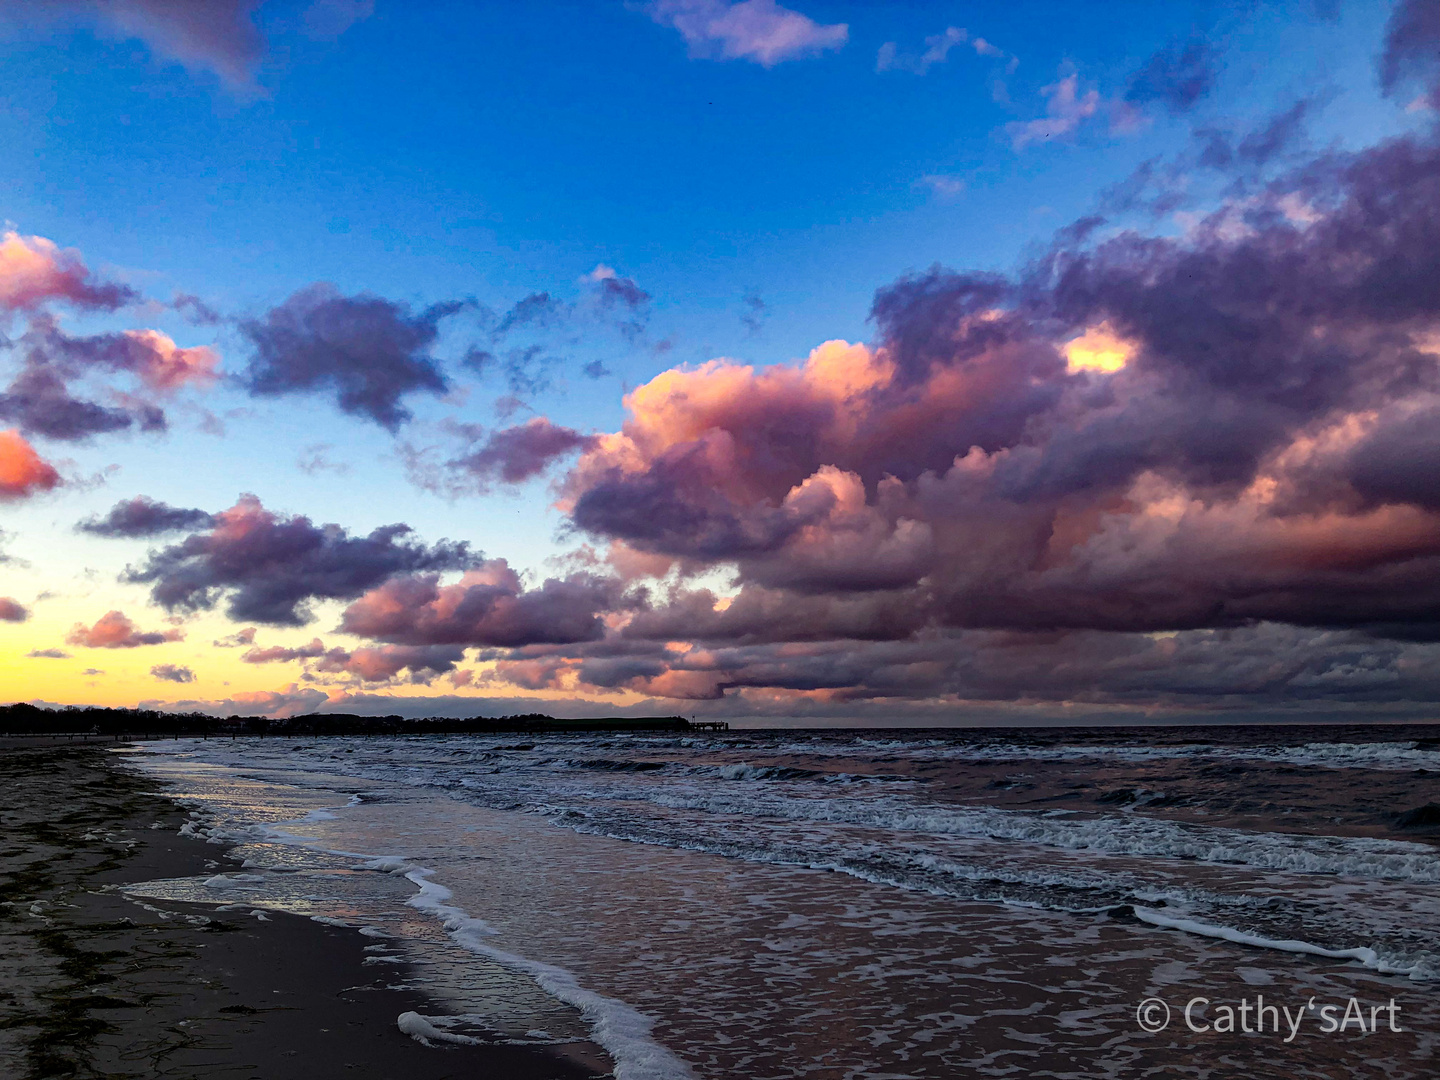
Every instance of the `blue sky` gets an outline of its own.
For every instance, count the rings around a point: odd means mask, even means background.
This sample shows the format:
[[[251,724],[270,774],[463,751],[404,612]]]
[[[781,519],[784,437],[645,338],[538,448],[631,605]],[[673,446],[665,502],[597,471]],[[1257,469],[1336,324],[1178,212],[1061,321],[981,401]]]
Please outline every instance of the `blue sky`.
[[[7,584],[36,619],[14,629],[20,641],[123,607],[138,619],[147,591],[112,581],[146,549],[75,534],[72,522],[136,495],[216,513],[251,491],[269,508],[362,532],[402,520],[428,542],[457,538],[541,576],[583,541],[602,551],[606,540],[554,505],[564,469],[466,494],[426,489],[424,472],[494,432],[539,416],[582,437],[621,429],[625,393],[667,371],[723,357],[754,365],[796,364],[826,340],[880,343],[869,309],[877,288],[935,265],[1012,274],[1070,223],[1103,209],[1106,236],[1131,228],[1173,240],[1236,194],[1234,173],[1193,167],[1206,132],[1253,133],[1305,101],[1304,130],[1266,162],[1272,174],[1328,152],[1353,151],[1427,129],[1431,116],[1382,87],[1376,73],[1392,5],[1362,2],[1249,4],[867,3],[698,0],[524,4],[213,0],[180,27],[153,0],[126,0],[109,10],[76,0],[49,9],[0,3],[0,213],[14,232],[74,249],[96,279],[123,283],[144,298],[117,310],[55,307],[55,317],[74,334],[153,326],[182,346],[213,346],[220,356],[221,381],[168,398],[169,431],[35,444],[65,477],[50,493],[6,506],[10,575],[48,577]],[[343,296],[376,295],[416,313],[447,300],[471,305],[442,320],[429,352],[451,383],[448,394],[404,397],[414,417],[394,430],[341,410],[321,391],[269,397],[252,393],[250,323],[317,281]],[[1161,215],[1117,207],[1114,191],[1148,162],[1163,163],[1182,198]],[[1135,90],[1148,64],[1198,48],[1196,93],[1182,103]],[[545,293],[554,311],[500,343],[491,333],[518,300]],[[172,304],[177,293],[198,296],[221,320],[200,325]],[[605,302],[608,279],[644,293],[641,303]],[[71,596],[51,621],[32,598],[45,590]],[[530,364],[506,377],[506,351],[539,346]],[[479,372],[460,361],[474,347],[497,355]],[[776,19],[800,37],[762,41]],[[96,394],[114,390],[95,372],[80,382]],[[686,571],[725,576],[732,560]],[[27,323],[15,312],[6,332],[18,340]],[[183,616],[219,620],[218,606]]]

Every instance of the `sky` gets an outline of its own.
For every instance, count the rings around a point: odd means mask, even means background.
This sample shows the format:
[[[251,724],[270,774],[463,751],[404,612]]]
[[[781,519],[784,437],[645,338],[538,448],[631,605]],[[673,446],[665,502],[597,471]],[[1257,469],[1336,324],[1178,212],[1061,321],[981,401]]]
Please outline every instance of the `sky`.
[[[0,699],[281,716],[320,711],[413,715],[681,715],[746,723],[885,725],[1434,719],[1440,693],[1440,10],[1433,0],[1116,4],[673,0],[413,4],[387,0],[0,0]]]

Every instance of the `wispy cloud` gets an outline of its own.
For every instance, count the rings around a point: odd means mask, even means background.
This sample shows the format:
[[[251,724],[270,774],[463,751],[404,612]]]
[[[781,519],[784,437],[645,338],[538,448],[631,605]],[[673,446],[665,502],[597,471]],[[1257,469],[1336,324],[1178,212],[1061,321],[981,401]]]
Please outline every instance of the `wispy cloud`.
[[[943,174],[928,174],[917,181],[915,186],[926,188],[942,201],[956,198],[966,190],[966,180],[956,176]]]
[[[1007,125],[1013,148],[1019,151],[1029,145],[1070,134],[1099,111],[1100,97],[1098,90],[1092,89],[1084,93],[1080,92],[1078,75],[1073,73],[1044,88],[1042,92],[1048,99],[1045,117]]]
[[[966,28],[948,27],[941,33],[925,37],[925,50],[917,54],[901,52],[897,42],[885,42],[877,52],[876,72],[903,71],[924,76],[932,66],[947,62],[951,50],[960,45],[968,45],[977,55],[992,58],[1002,58],[1007,54],[982,37],[971,37]]]
[[[743,0],[737,4],[723,0],[653,0],[645,10],[655,22],[679,31],[686,41],[693,57],[719,60],[746,59],[768,68],[784,61],[809,57],[841,48],[848,39],[848,26],[844,24],[821,25],[803,14],[780,6],[772,0]]]

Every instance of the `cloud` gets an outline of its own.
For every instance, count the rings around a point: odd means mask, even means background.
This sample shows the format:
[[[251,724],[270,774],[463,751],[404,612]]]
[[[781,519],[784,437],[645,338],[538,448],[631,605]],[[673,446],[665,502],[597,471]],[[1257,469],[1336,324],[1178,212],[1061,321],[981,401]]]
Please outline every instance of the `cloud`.
[[[1043,88],[1042,93],[1048,97],[1046,117],[1007,125],[1013,148],[1018,151],[1031,144],[1070,134],[1085,121],[1097,113],[1100,103],[1099,92],[1092,89],[1082,95],[1079,91],[1078,75],[1070,74]]]
[[[401,400],[417,392],[439,396],[449,389],[437,361],[427,353],[437,338],[439,322],[468,306],[462,302],[439,303],[412,315],[408,306],[371,295],[343,297],[333,286],[321,283],[300,290],[260,319],[243,321],[239,329],[255,349],[246,377],[252,392],[261,396],[279,396],[302,392],[333,394],[339,408],[347,414],[365,417],[393,432],[412,416]]]
[[[125,649],[163,644],[183,640],[185,635],[179,628],[166,631],[143,632],[126,616],[121,611],[113,610],[105,614],[90,628],[78,622],[65,637],[68,644],[90,648]]]
[[[301,625],[310,620],[309,601],[320,599],[352,599],[396,574],[465,569],[476,561],[466,544],[442,541],[431,548],[410,539],[410,526],[395,524],[374,529],[368,536],[352,536],[338,525],[314,526],[308,517],[279,515],[264,508],[259,499],[247,493],[231,508],[214,515],[213,527],[151,554],[143,566],[126,570],[126,582],[151,584],[153,600],[168,610],[196,611],[212,608],[223,597],[228,597],[227,611],[233,619],[278,625]]]
[[[0,622],[8,622],[17,623],[26,621],[30,615],[30,611],[13,598],[5,597],[0,597]]]
[[[309,644],[295,648],[276,646],[265,648],[251,648],[241,656],[242,663],[261,664],[277,662],[291,662],[297,660],[313,659],[325,654],[325,647],[319,638],[314,638]]]
[[[601,615],[620,602],[620,585],[613,579],[585,573],[545,580],[538,588],[526,589],[517,573],[502,559],[493,559],[466,573],[456,585],[441,585],[437,574],[423,574],[393,578],[357,599],[342,613],[341,630],[358,636],[405,645],[456,645],[512,648],[539,643],[566,643],[599,639],[604,631]]]
[[[483,486],[496,481],[508,484],[518,484],[543,473],[557,459],[578,450],[588,448],[595,440],[569,428],[553,424],[545,417],[535,417],[524,423],[493,432],[480,449],[451,462],[451,467],[467,472]]]
[[[46,649],[34,649],[24,655],[28,658],[63,659],[70,659],[72,655],[58,648],[48,648]]]
[[[650,294],[639,287],[630,277],[608,276],[598,281],[600,298],[603,305],[624,307],[634,311],[646,305],[651,299]]]
[[[1218,76],[1215,48],[1208,42],[1198,37],[1172,43],[1155,54],[1131,76],[1125,98],[1127,102],[1139,105],[1158,103],[1175,115],[1189,111],[1214,88]]]
[[[1001,58],[1005,53],[982,37],[971,38],[966,29],[951,26],[945,29],[942,33],[925,37],[925,50],[917,55],[900,52],[897,42],[886,42],[878,49],[876,67],[877,73],[896,70],[924,76],[932,66],[947,62],[951,50],[958,45],[968,44],[978,56]]]
[[[956,198],[965,192],[967,185],[963,178],[949,175],[931,174],[922,177],[916,184],[927,188],[938,198],[944,200]]]
[[[305,446],[295,465],[303,472],[310,475],[327,472],[340,476],[350,475],[352,468],[347,462],[337,462],[330,460],[327,452],[334,449],[334,444],[318,443]]]
[[[146,431],[163,430],[166,425],[164,412],[152,406],[142,405],[136,408],[106,406],[76,398],[71,394],[64,376],[52,367],[32,361],[26,364],[11,384],[0,396],[0,418],[17,424],[27,433],[64,441],[81,441],[97,435],[130,429],[138,423]]]
[[[117,359],[111,362],[122,369],[134,371],[149,388],[162,392],[175,390],[189,383],[204,386],[213,384],[217,376],[220,356],[209,346],[179,347],[169,336],[154,330],[127,330],[121,332]]]
[[[1384,50],[1379,62],[1379,72],[1382,87],[1387,94],[1393,94],[1409,83],[1418,83],[1425,89],[1431,108],[1440,108],[1440,7],[1429,0],[1397,0],[1387,27]]]
[[[146,538],[182,531],[190,531],[209,526],[213,521],[211,514],[198,509],[173,507],[140,494],[132,499],[119,501],[102,517],[93,516],[77,523],[76,530],[98,536],[116,538]]]
[[[745,58],[768,68],[787,60],[810,57],[843,47],[849,37],[846,24],[821,25],[799,13],[780,6],[772,0],[744,0],[736,4],[725,0],[652,0],[646,10],[655,22],[679,31],[689,46],[692,57],[724,60]]]
[[[74,441],[138,426],[143,431],[164,430],[167,420],[160,406],[143,396],[145,392],[167,396],[187,385],[209,386],[216,379],[219,355],[207,346],[180,348],[171,338],[154,330],[130,330],[86,336],[69,336],[50,317],[34,316],[21,342],[25,358],[20,371],[0,397],[0,416],[18,424],[25,431],[55,439]],[[74,397],[69,384],[96,372],[126,372],[136,377],[141,395],[112,391],[113,406]]]
[[[224,638],[213,641],[212,646],[222,648],[245,647],[252,646],[258,629],[254,627],[248,627],[240,630],[235,633]]]
[[[194,682],[196,677],[193,671],[186,666],[167,664],[151,666],[150,673],[154,678],[163,681],[169,681],[179,683],[189,683]]]
[[[111,311],[140,298],[129,286],[99,281],[85,265],[77,251],[59,249],[51,240],[37,236],[23,236],[14,231],[5,231],[0,237],[0,310],[32,312],[51,300],[62,300],[82,309]]]
[[[217,75],[236,92],[255,92],[254,73],[265,52],[265,40],[252,19],[263,0],[54,0],[42,5],[4,0],[0,5],[26,21],[56,20],[95,26],[109,36],[143,41],[156,56],[175,61],[192,71],[208,71]]]
[[[303,22],[307,35],[318,40],[334,40],[354,25],[371,17],[374,11],[374,0],[313,0],[304,12]]]
[[[602,304],[611,305],[618,305],[634,309],[641,307],[650,301],[650,295],[638,286],[633,279],[619,275],[611,266],[601,263],[590,274],[586,275],[585,280],[597,285]]]
[[[1357,152],[1331,151],[1200,219],[1181,237],[1067,227],[1050,250],[1012,276],[935,270],[901,279],[876,294],[874,344],[825,343],[802,364],[758,368],[726,360],[664,372],[628,395],[622,430],[597,437],[565,479],[562,504],[576,528],[656,569],[720,570],[739,590],[728,597],[681,593],[624,614],[621,639],[702,642],[920,641],[927,634],[978,631],[1033,633],[1217,631],[1269,623],[1416,640],[1440,639],[1440,441],[1440,293],[1440,147],[1426,137],[1403,137]],[[698,646],[681,661],[647,654],[644,662],[719,691],[724,674],[700,677]]]
[[[62,482],[56,468],[43,460],[17,430],[0,431],[0,501],[23,498],[39,492],[51,490]]]
[[[565,305],[546,291],[528,295],[515,303],[500,319],[495,332],[496,337],[502,336],[518,328],[535,326],[544,327],[551,325],[564,315]]]
[[[432,645],[426,646],[386,645],[352,650],[330,649],[315,663],[315,670],[323,673],[352,675],[365,682],[382,682],[394,679],[403,671],[410,670],[412,683],[427,683],[436,677],[452,672],[464,657],[465,647]]]
[[[217,325],[224,321],[223,317],[212,307],[198,296],[177,292],[172,299],[171,307],[191,324],[201,326]]]
[[[761,332],[770,313],[768,306],[762,297],[756,292],[752,292],[745,295],[742,299],[745,309],[740,318],[749,336],[755,336]]]

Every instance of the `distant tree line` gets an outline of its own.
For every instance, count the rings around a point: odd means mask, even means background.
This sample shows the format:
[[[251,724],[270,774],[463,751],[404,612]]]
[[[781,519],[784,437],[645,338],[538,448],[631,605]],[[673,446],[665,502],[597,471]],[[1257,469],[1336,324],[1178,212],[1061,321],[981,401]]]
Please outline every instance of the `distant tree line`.
[[[689,731],[693,727],[684,717],[614,717],[575,719],[560,719],[537,713],[496,717],[406,719],[398,715],[370,716],[342,713],[313,714],[284,718],[239,715],[217,716],[196,712],[166,712],[157,710],[76,706],[45,708],[23,702],[0,706],[0,735],[95,735],[121,739],[169,738],[185,736],[213,737],[264,736],[482,734],[508,732],[613,731]]]

